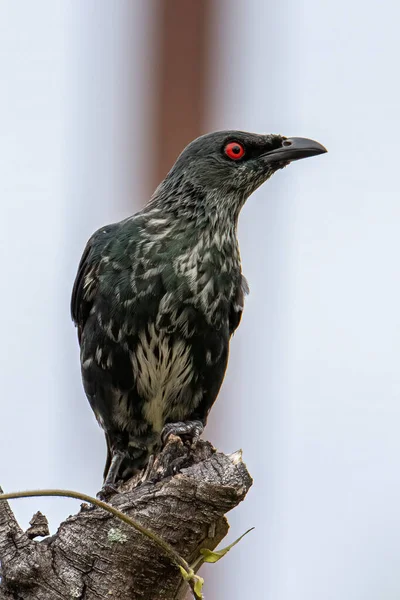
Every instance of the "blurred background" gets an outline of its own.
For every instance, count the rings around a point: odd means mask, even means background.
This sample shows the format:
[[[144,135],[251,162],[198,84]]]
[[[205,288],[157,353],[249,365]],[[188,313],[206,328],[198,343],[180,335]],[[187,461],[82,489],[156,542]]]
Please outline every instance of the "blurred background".
[[[71,488],[93,494],[100,488],[106,445],[81,388],[77,336],[69,316],[70,293],[81,252],[90,234],[101,225],[123,218],[141,208],[187,142],[206,131],[226,128],[313,138],[326,145],[330,154],[291,165],[255,193],[242,212],[239,231],[244,271],[251,288],[242,323],[231,345],[230,367],[218,401],[211,414],[206,436],[220,449],[229,453],[241,447],[255,483],[245,502],[230,515],[231,541],[252,525],[257,528],[218,564],[203,567],[207,598],[286,600],[377,600],[398,600],[400,593],[400,435],[400,323],[398,162],[400,127],[398,4],[393,1],[354,0],[318,1],[222,0],[190,2],[183,0],[40,0],[36,3],[0,1],[0,177],[2,314],[0,444],[0,482],[5,491],[51,487]],[[53,532],[65,516],[76,511],[80,503],[58,499],[15,500],[12,505],[23,527],[38,508],[48,515]]]

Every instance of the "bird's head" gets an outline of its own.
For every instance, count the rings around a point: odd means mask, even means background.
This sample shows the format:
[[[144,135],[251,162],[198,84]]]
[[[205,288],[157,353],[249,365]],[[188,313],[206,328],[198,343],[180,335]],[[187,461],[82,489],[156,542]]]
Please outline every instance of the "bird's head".
[[[224,207],[233,214],[237,214],[243,204],[250,195],[275,172],[296,160],[321,154],[327,151],[320,143],[309,139],[296,137],[290,138],[275,134],[263,135],[237,131],[220,131],[204,135],[194,140],[184,149],[159,189],[185,202],[185,188],[191,190],[194,195],[199,194],[208,205],[220,210]]]

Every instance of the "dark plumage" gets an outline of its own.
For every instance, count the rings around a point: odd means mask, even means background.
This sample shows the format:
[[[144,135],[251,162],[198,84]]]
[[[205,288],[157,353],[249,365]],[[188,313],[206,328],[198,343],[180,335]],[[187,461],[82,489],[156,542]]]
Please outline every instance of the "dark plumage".
[[[236,230],[240,210],[249,195],[275,172],[293,160],[326,152],[320,144],[300,138],[288,139],[278,135],[259,135],[235,131],[224,131],[205,135],[192,142],[182,153],[145,208],[135,215],[121,222],[103,227],[91,237],[83,253],[73,289],[71,306],[72,318],[77,326],[80,346],[83,384],[91,406],[106,435],[108,450],[105,477],[106,486],[146,464],[150,455],[160,448],[162,437],[172,432],[196,437],[201,433],[221,385],[227,364],[229,341],[240,321],[247,284],[242,274]]]

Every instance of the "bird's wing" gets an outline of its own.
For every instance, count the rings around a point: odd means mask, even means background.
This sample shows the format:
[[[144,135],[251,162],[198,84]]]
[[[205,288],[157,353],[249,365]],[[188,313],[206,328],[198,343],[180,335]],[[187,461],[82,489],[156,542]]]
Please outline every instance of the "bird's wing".
[[[244,306],[244,296],[249,293],[249,287],[246,278],[241,274],[241,280],[240,284],[237,288],[236,294],[232,303],[231,306],[229,318],[229,327],[230,335],[232,335],[238,327],[241,320],[243,310]]]
[[[112,233],[117,225],[113,224],[102,228],[94,233],[87,243],[80,261],[72,292],[71,301],[71,315],[74,322],[78,329],[78,337],[80,341],[83,328],[90,313],[95,295],[98,287],[98,279],[101,262],[110,241],[110,233]]]

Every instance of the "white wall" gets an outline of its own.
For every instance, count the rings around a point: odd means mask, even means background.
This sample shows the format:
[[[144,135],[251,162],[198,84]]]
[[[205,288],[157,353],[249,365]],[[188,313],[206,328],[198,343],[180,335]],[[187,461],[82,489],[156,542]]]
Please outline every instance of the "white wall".
[[[66,204],[65,150],[67,97],[65,73],[67,65],[66,42],[63,24],[66,15],[64,4],[47,1],[40,12],[33,3],[0,3],[0,67],[2,86],[0,97],[0,200],[2,220],[2,233],[0,237],[2,273],[0,310],[2,315],[1,376],[1,407],[0,430],[1,484],[6,491],[46,486],[51,482],[58,458],[55,423],[65,392],[60,380],[65,343],[59,334],[65,330],[59,303],[61,241],[63,234],[63,210]],[[13,504],[24,525],[38,507],[49,507],[50,501],[20,501]]]
[[[208,436],[227,452],[241,447],[255,483],[245,503],[231,515],[232,539],[254,524],[257,529],[217,565],[203,569],[215,597],[312,600],[397,599],[400,593],[400,524],[399,517],[400,326],[399,305],[400,206],[398,188],[398,157],[400,88],[398,81],[399,40],[397,26],[400,10],[395,2],[346,1],[290,0],[278,3],[256,0],[233,3],[223,0],[218,3],[219,21],[214,40],[221,53],[220,62],[214,65],[214,102],[209,128],[234,128],[312,137],[328,147],[330,154],[296,163],[279,173],[250,199],[242,214],[240,232],[243,265],[251,290],[240,330],[233,340],[230,368],[224,390],[212,414]]]
[[[0,71],[2,75],[2,92],[0,96],[0,187],[2,278],[0,308],[2,316],[0,446],[1,465],[0,484],[8,491],[32,488],[67,487],[94,494],[100,487],[105,455],[105,443],[85,397],[80,381],[78,342],[69,314],[69,297],[81,253],[90,234],[102,224],[123,218],[145,201],[148,114],[151,70],[151,2],[123,0],[111,5],[105,0],[75,2],[43,0],[39,3],[14,2],[0,3]],[[14,501],[13,506],[23,526],[38,508],[48,515],[53,530],[69,512],[74,512],[79,503],[66,499],[38,499]]]

